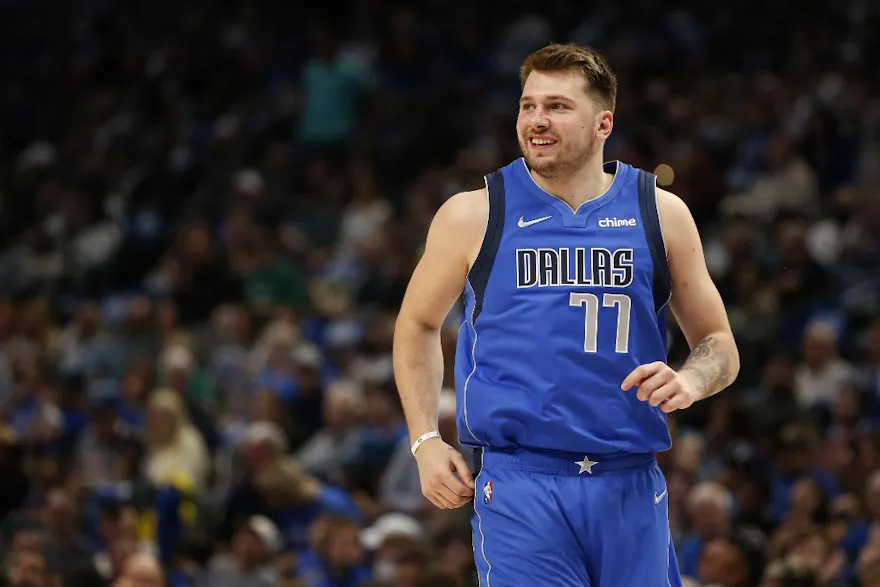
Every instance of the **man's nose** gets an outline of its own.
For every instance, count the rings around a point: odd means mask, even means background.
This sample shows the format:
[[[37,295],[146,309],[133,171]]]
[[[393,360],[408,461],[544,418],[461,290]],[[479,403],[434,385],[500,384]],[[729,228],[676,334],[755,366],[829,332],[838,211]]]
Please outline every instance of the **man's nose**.
[[[549,119],[543,111],[536,111],[530,122],[530,127],[534,129],[546,129],[549,125]]]

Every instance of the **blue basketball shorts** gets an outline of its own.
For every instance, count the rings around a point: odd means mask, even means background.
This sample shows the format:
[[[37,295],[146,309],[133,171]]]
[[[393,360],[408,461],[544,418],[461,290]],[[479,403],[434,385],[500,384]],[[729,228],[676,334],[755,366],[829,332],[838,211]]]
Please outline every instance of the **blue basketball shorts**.
[[[523,451],[503,452],[484,448],[475,452],[476,469],[474,511],[472,522],[474,554],[481,587],[678,587],[682,584],[669,529],[667,491],[664,477],[652,454],[636,454],[604,458],[600,455],[548,454]]]

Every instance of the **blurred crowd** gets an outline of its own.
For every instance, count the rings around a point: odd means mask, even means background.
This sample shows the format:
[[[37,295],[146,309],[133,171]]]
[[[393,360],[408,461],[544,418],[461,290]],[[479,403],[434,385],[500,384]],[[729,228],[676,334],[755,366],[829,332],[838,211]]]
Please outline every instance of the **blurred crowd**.
[[[880,74],[880,4],[867,0],[818,0],[808,10],[793,0],[579,2],[485,4],[429,0],[416,6],[385,0],[292,4],[269,0],[0,2],[0,585],[12,587],[475,587],[468,508],[439,512],[423,499],[389,359],[395,315],[435,210],[451,193],[480,186],[482,175],[519,156],[514,130],[520,62],[529,52],[552,41],[586,42],[604,51],[621,79],[616,124],[605,154],[649,170],[690,205],[701,229],[707,260],[727,305],[742,355],[742,374],[733,388],[670,419],[676,445],[658,457],[668,478],[672,534],[688,584],[709,587],[880,587]],[[441,432],[457,447],[451,363],[459,317],[456,307],[442,335],[447,367],[441,403]],[[678,365],[689,349],[670,323],[670,364]]]

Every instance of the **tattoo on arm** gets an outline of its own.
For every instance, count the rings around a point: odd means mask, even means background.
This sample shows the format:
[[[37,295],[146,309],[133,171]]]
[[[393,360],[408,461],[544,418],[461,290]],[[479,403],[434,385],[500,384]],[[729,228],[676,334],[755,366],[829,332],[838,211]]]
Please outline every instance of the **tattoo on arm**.
[[[715,336],[710,335],[698,343],[693,349],[682,367],[681,371],[690,373],[697,384],[699,397],[704,398],[709,397],[721,391],[729,384],[731,363],[729,351],[723,347]]]

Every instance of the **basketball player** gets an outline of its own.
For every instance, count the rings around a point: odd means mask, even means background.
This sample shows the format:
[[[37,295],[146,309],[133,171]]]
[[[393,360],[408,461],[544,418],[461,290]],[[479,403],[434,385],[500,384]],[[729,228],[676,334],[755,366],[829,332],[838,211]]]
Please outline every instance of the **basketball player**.
[[[394,349],[395,372],[425,496],[439,508],[457,508],[474,499],[473,530],[475,559],[483,587],[669,587],[681,584],[669,531],[665,481],[653,454],[671,448],[666,415],[722,391],[737,376],[739,359],[723,303],[708,273],[695,223],[686,205],[674,195],[656,187],[655,176],[620,162],[603,163],[603,147],[613,128],[617,80],[603,57],[593,49],[574,45],[550,45],[530,55],[523,64],[517,133],[524,157],[487,176],[484,189],[454,195],[439,209],[429,231],[425,252],[412,277],[397,321]],[[455,362],[459,442],[475,449],[475,479],[461,456],[437,434],[438,396],[443,376],[439,328],[462,291],[466,300]],[[666,307],[670,308],[693,351],[678,372],[666,365]]]

